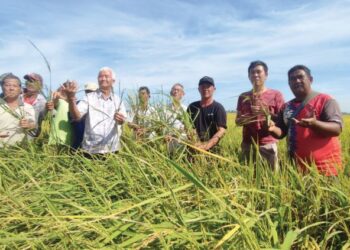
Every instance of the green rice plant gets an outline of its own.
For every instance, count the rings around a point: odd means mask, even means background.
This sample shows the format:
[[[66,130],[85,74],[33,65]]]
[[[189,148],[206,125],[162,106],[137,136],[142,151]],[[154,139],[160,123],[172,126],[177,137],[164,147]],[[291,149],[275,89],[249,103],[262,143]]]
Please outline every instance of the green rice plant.
[[[0,150],[0,248],[5,249],[189,249],[345,249],[349,248],[350,226],[350,183],[348,174],[342,172],[337,178],[320,176],[313,166],[309,166],[310,174],[302,175],[287,159],[285,141],[279,143],[281,172],[273,172],[264,161],[258,161],[255,175],[253,166],[247,165],[239,158],[241,133],[234,123],[234,115],[228,114],[228,132],[221,142],[222,152],[219,156],[229,160],[223,160],[208,154],[197,153],[192,159],[188,158],[189,151],[170,159],[161,134],[153,141],[136,141],[131,138],[131,131],[125,128],[122,149],[118,155],[111,155],[104,160],[91,160],[83,157],[79,152],[73,153],[63,152],[59,154],[50,147],[30,143],[24,147],[9,147]],[[345,167],[349,157],[349,131],[345,125],[341,138]],[[350,116],[344,116],[345,124],[349,124]]]

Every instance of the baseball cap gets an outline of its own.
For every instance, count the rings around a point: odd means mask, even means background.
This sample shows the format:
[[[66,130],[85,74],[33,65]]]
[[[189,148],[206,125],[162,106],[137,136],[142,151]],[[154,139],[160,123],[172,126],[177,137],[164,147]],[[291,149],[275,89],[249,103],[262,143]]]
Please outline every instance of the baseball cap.
[[[215,84],[213,78],[208,76],[206,76],[202,77],[199,81],[199,84],[197,85],[201,85],[206,83],[211,85],[214,86],[215,86]]]
[[[43,79],[41,75],[36,73],[29,73],[25,75],[24,78],[26,80],[31,81],[29,82],[38,81],[42,86],[43,84]]]

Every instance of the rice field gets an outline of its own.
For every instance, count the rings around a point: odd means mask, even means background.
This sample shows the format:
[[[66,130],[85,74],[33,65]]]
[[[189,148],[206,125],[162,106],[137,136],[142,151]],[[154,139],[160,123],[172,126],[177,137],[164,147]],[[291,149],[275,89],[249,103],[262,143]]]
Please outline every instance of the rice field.
[[[254,166],[245,164],[240,158],[241,128],[235,127],[233,114],[229,114],[229,129],[221,144],[221,158],[192,152],[193,158],[181,151],[171,159],[168,155],[163,136],[145,144],[131,139],[130,132],[126,131],[123,141],[123,150],[117,155],[112,155],[105,160],[89,160],[77,154],[69,154],[64,150],[59,153],[51,147],[33,143],[23,148],[1,149],[0,155],[0,249],[350,249],[350,116],[345,116],[345,127],[341,137],[345,170],[338,178],[320,176],[310,165],[310,174],[301,176],[285,157],[285,143],[280,141],[281,172],[273,173],[264,162],[259,161],[254,172]]]

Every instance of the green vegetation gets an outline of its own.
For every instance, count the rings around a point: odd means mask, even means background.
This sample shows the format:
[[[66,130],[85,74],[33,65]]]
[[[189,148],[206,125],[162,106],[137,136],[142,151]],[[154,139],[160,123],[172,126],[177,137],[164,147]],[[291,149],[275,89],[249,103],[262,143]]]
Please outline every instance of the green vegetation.
[[[253,166],[246,165],[239,160],[241,130],[233,125],[233,116],[229,114],[229,130],[222,142],[222,155],[226,160],[199,154],[190,159],[184,154],[180,154],[174,159],[168,157],[163,138],[143,144],[130,139],[129,133],[125,135],[123,149],[118,155],[112,155],[104,161],[92,161],[79,155],[59,154],[50,147],[31,144],[24,148],[9,148],[0,150],[0,249],[121,249],[125,248],[140,249],[315,249],[350,249],[350,182],[347,172],[337,178],[320,176],[311,165],[309,175],[301,175],[287,162],[284,142],[280,142],[281,172],[273,173],[264,162],[259,162],[255,172]],[[345,116],[346,124],[341,138],[342,142],[344,163],[349,167],[350,157],[350,116]]]

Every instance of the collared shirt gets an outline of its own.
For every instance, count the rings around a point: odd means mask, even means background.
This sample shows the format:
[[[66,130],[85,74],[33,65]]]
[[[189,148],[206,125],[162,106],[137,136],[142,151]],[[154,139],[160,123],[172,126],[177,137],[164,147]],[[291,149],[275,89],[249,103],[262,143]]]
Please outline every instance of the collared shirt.
[[[30,121],[35,122],[35,113],[34,108],[30,105],[25,103],[19,98],[19,105],[16,109],[11,111],[10,108],[2,98],[0,101],[0,134],[5,137],[0,137],[0,147],[3,147],[5,145],[13,145],[22,142],[27,135],[24,129],[19,126],[20,118],[28,119]]]
[[[34,133],[30,135],[38,136],[40,132],[41,123],[44,118],[46,111],[46,102],[47,102],[45,98],[42,94],[38,94],[32,103],[28,102],[24,96],[25,95],[21,95],[20,97],[23,102],[28,104],[32,105],[35,111],[35,117],[37,128],[32,132]]]
[[[255,95],[252,90],[247,92],[242,93],[239,97],[237,104],[237,112],[239,116],[243,121],[243,142],[249,144],[257,143],[260,145],[264,145],[277,142],[277,140],[264,129],[264,125],[266,121],[266,115],[264,114],[254,115],[252,109],[252,105],[258,105],[262,108],[263,112],[267,113],[273,116],[273,117],[277,117],[284,104],[284,99],[282,93],[276,90],[270,89],[265,89],[267,90],[258,95]]]
[[[129,115],[130,117],[129,119],[135,124],[141,126],[141,127],[146,129],[146,133],[144,135],[145,138],[153,139],[156,135],[156,131],[151,130],[156,128],[155,126],[159,118],[157,110],[153,107],[149,105],[148,105],[146,109],[143,109],[139,106],[135,107],[133,111],[132,109]]]
[[[166,114],[166,119],[167,123],[174,129],[169,133],[171,134],[180,135],[180,137],[184,139],[185,137],[186,139],[187,135],[185,131],[185,125],[184,123],[185,117],[183,117],[188,115],[187,110],[187,106],[181,103],[180,106],[176,107],[175,108],[174,104],[170,103],[167,107]]]
[[[21,95],[21,99],[24,100],[22,101],[31,105],[32,105],[36,113],[36,119],[38,119],[39,115],[44,112],[45,112],[46,99],[45,98],[42,94],[38,94],[32,103],[28,102],[24,95]]]
[[[82,148],[86,151],[93,154],[96,153],[105,153],[118,151],[120,148],[120,139],[122,132],[122,126],[117,124],[114,118],[115,113],[119,112],[126,116],[126,110],[124,105],[118,96],[111,94],[106,100],[103,96],[102,92],[98,90],[98,91],[87,94],[83,100],[79,102],[77,106],[82,118],[85,114],[86,115],[84,136],[82,144]]]

